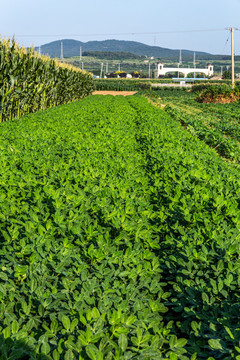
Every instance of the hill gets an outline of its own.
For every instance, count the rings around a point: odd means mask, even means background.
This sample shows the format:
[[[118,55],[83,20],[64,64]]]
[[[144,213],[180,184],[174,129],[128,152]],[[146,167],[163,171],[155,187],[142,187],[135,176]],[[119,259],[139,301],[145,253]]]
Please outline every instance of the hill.
[[[136,55],[149,57],[151,56],[164,59],[174,60],[178,60],[179,56],[179,50],[165,48],[157,46],[152,46],[148,45],[138,42],[133,41],[117,40],[91,41],[85,43],[77,40],[69,39],[64,39],[45,44],[41,46],[41,51],[43,54],[47,54],[51,57],[60,57],[61,51],[61,41],[63,44],[64,57],[69,57],[78,56],[80,52],[80,46],[83,52],[91,51],[118,52],[124,52],[136,54]],[[188,50],[182,50],[182,56],[185,61],[192,60],[194,51]],[[209,59],[215,57],[215,56],[205,52],[195,52],[197,59]]]

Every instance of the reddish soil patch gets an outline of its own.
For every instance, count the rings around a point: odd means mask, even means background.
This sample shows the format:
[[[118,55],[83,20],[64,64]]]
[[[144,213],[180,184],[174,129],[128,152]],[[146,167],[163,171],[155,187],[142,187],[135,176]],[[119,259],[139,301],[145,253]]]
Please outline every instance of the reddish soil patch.
[[[94,91],[92,95],[114,95],[112,96],[120,95],[124,96],[133,95],[137,92],[135,91]]]

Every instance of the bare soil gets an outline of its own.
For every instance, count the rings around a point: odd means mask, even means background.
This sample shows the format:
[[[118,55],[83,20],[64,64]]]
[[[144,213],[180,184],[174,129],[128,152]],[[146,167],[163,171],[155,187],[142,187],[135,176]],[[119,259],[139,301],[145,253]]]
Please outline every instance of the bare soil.
[[[137,92],[135,91],[94,91],[92,95],[111,95],[115,96],[120,95],[124,96],[133,95]]]

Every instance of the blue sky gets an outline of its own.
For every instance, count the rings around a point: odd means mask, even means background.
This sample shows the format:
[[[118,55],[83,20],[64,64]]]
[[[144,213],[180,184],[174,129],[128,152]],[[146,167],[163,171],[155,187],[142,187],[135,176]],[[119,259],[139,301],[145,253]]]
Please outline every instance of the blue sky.
[[[223,29],[230,27],[240,28],[240,0],[203,0],[199,1],[189,0],[150,0],[146,1],[132,0],[124,0],[120,1],[108,0],[97,1],[89,0],[43,0],[39,1],[29,0],[0,0],[0,36],[10,36],[14,34],[19,43],[25,46],[38,46],[56,40],[64,38],[73,38],[84,42],[92,40],[102,40],[107,39],[130,40],[142,42],[146,44],[178,49],[185,49],[224,54],[230,54],[230,43],[229,32]],[[240,56],[240,31],[235,31],[235,53]],[[215,28],[219,31],[210,31],[194,32],[194,30],[209,30]],[[180,32],[186,30],[190,32]]]

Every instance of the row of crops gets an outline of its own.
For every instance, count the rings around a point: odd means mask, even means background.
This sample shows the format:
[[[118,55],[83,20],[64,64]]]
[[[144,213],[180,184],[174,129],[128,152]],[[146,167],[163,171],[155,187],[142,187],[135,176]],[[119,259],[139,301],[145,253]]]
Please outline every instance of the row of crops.
[[[85,359],[98,360],[142,359],[151,360],[240,359],[239,294],[240,277],[239,250],[240,211],[239,206],[239,172],[223,161],[205,144],[187,132],[165,112],[155,108],[142,97],[106,97],[94,96],[75,103],[57,107],[25,117],[19,120],[1,124],[0,139],[1,160],[0,223],[1,238],[0,261],[0,359],[26,359],[28,353],[31,359]]]
[[[184,90],[156,90],[152,93],[148,92],[147,95],[151,97],[156,103],[160,102],[166,104],[165,111],[182,124],[184,128],[188,130],[193,135],[202,140],[215,150],[219,155],[238,163],[240,159],[240,149],[239,145],[240,137],[240,107],[239,102],[230,104],[204,104],[198,103],[195,92],[198,87],[196,85],[194,92],[190,93]]]
[[[138,79],[95,79],[94,82],[95,89],[98,90],[120,91],[137,91],[151,88],[151,84],[162,83],[170,83],[173,81],[168,79],[160,80],[156,80],[152,79],[150,80]]]
[[[92,75],[66,64],[61,63],[56,60],[41,56],[32,49],[27,50],[19,47],[14,40],[0,40],[0,122],[12,119],[23,115],[41,110],[58,105],[63,104],[81,99],[91,94],[93,87]]]
[[[209,115],[207,117],[205,114],[191,115],[187,114],[183,111],[177,110],[170,106],[164,108],[173,118],[181,123],[189,131],[207,144],[218,152],[220,156],[230,159],[238,163],[240,159],[240,146],[239,148],[240,131],[239,122],[234,121],[227,118],[221,118]]]
[[[117,78],[113,79],[95,79],[94,81],[95,89],[98,90],[126,91],[140,91],[146,89],[150,89],[154,90],[157,88],[151,85],[154,84],[169,84],[173,83],[172,79],[132,79]],[[222,90],[225,86],[226,89],[229,88],[231,89],[231,80],[224,80],[216,82],[212,81],[204,82],[196,80],[194,87],[194,91],[198,91],[211,87],[219,88],[219,84],[223,85],[222,86]],[[176,91],[176,88],[172,87],[171,90]],[[239,87],[239,82],[236,82],[236,86]],[[169,86],[165,88],[169,90]]]

